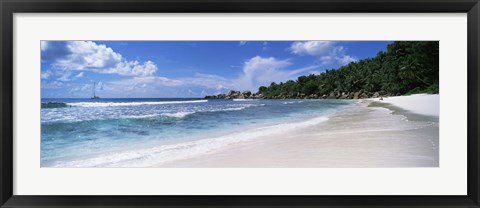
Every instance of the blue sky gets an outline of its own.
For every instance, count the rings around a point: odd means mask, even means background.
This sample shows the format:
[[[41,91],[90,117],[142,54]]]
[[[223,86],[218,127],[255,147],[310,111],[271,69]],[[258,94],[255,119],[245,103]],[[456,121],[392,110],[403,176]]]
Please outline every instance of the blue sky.
[[[214,94],[225,93],[232,89],[241,91],[248,90],[256,92],[259,86],[268,85],[272,82],[283,82],[304,75],[323,73],[326,69],[333,69],[364,58],[373,57],[380,51],[385,51],[387,45],[392,41],[350,41],[346,42],[324,41],[41,41],[41,86],[42,98],[87,98],[92,96],[93,82],[97,83],[96,91],[99,96],[105,98],[170,98],[201,97]]]

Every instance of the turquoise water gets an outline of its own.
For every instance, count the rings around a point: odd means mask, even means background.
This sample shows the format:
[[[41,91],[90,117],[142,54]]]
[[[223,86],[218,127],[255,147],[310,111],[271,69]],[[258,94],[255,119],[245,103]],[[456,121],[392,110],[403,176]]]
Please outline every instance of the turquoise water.
[[[191,99],[101,99],[97,100],[85,99],[42,99],[41,120],[41,167],[140,167],[149,166],[162,162],[166,162],[191,157],[211,151],[220,149],[231,144],[253,138],[257,135],[267,135],[273,131],[282,131],[300,125],[305,125],[309,119],[322,118],[327,119],[329,115],[349,105],[353,101],[345,100],[207,100]]]

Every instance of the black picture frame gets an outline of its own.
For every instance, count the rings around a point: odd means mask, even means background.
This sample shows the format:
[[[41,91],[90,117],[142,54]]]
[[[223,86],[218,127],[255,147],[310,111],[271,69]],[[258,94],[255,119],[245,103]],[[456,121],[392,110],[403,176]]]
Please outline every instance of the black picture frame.
[[[390,207],[480,207],[479,183],[479,136],[480,130],[478,121],[479,115],[479,63],[480,57],[479,48],[479,35],[480,5],[478,0],[335,0],[182,0],[71,0],[0,0],[1,20],[1,48],[0,61],[1,65],[0,104],[1,113],[0,146],[0,207],[188,207],[344,207],[369,207],[373,206]],[[464,196],[386,196],[374,196],[370,195],[360,196],[260,196],[139,196],[37,196],[13,195],[13,112],[15,106],[13,102],[13,36],[13,13],[156,13],[158,12],[171,13],[211,12],[216,13],[256,13],[260,12],[271,13],[345,13],[468,13],[468,154],[468,194]]]

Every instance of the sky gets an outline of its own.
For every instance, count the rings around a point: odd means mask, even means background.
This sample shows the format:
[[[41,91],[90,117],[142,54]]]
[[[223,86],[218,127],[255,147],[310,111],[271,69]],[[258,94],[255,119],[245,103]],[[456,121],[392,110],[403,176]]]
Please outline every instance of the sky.
[[[268,86],[272,82],[280,83],[289,80],[296,80],[300,75],[319,74],[328,69],[336,69],[344,65],[363,59],[376,56],[379,51],[386,51],[387,46],[391,41],[254,41],[41,41],[41,92],[42,98],[88,98],[93,96],[94,81],[96,95],[105,98],[175,98],[202,97],[237,90],[242,91],[249,90],[255,93],[260,86]]]

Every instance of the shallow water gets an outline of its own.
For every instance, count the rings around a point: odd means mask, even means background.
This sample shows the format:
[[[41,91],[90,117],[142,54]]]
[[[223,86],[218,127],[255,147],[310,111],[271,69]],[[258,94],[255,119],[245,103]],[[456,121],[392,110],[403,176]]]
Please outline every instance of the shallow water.
[[[42,99],[43,106],[48,106],[48,103],[65,103],[67,107],[41,108],[41,167],[145,167],[163,161],[176,160],[195,156],[236,143],[249,139],[300,126],[306,126],[326,120],[328,116],[343,109],[354,102],[347,100],[213,100],[191,99],[101,99],[97,100],[83,99]]]

